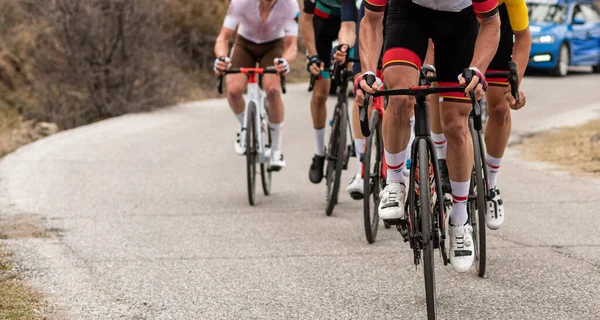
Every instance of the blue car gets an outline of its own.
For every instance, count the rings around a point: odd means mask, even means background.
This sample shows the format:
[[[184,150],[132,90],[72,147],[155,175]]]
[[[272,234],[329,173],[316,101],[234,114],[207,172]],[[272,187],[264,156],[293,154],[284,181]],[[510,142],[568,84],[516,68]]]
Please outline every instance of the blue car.
[[[592,66],[594,72],[600,72],[600,9],[590,0],[582,0],[578,1],[568,0],[528,0],[527,3],[529,12],[530,26],[533,41],[528,68],[545,69],[558,76],[567,76],[569,66]]]

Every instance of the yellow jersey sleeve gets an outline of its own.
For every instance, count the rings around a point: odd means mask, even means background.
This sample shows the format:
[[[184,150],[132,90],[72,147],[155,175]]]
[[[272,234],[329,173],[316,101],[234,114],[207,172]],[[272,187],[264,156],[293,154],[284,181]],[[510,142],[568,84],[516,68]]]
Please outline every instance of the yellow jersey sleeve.
[[[524,0],[503,0],[505,1],[500,1],[505,3],[509,17],[511,27],[515,32],[524,30],[529,26],[528,11],[527,6]]]

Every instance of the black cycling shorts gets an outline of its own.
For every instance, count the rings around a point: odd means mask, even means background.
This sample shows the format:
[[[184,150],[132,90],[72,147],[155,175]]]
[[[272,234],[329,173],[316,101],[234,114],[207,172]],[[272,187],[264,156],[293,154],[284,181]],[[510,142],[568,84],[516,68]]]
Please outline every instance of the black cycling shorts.
[[[330,17],[326,19],[314,15],[313,18],[313,24],[315,35],[315,42],[317,53],[319,58],[324,64],[326,70],[328,70],[331,65],[331,60],[332,42],[338,39],[338,35],[341,25],[341,19],[333,17]],[[326,78],[326,75],[322,76]]]
[[[469,7],[459,12],[438,11],[420,6],[408,0],[389,1],[383,61],[383,69],[396,65],[409,66],[419,70],[426,56],[429,38],[435,43],[435,63],[439,86],[457,86],[459,74],[470,65],[478,32],[479,25],[473,8]],[[470,99],[465,97],[463,93],[445,93],[439,95],[447,100],[465,102],[470,103]]]
[[[500,39],[498,49],[488,68],[489,72],[499,71],[506,72],[508,71],[508,62],[512,61],[512,57],[514,41],[514,34],[510,24],[509,16],[507,10],[506,5],[502,4],[499,8],[500,20],[501,18]],[[490,86],[498,86],[505,87],[509,85],[507,78],[488,78],[487,81]]]

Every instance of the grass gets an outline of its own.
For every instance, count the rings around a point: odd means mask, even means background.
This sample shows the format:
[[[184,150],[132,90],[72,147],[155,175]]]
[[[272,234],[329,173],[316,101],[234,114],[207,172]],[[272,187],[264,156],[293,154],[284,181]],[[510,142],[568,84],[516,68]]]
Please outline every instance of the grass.
[[[540,133],[523,139],[520,149],[523,153],[526,159],[547,162],[556,164],[567,170],[579,175],[600,177],[600,119],[597,119],[580,126],[571,128],[563,128]]]
[[[21,320],[40,319],[36,316],[35,311],[39,305],[39,299],[36,294],[26,288],[22,282],[9,259],[10,256],[5,249],[0,244],[0,320]]]

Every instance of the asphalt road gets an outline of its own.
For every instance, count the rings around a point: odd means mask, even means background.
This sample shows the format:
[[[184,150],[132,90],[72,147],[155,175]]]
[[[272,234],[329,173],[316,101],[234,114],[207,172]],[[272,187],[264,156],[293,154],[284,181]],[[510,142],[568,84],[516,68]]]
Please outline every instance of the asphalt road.
[[[423,268],[414,269],[411,251],[395,230],[380,230],[376,244],[367,244],[363,233],[361,203],[353,201],[342,189],[340,202],[331,218],[324,215],[324,185],[311,185],[307,176],[314,145],[305,84],[288,87],[284,147],[288,166],[273,177],[273,194],[266,198],[258,193],[256,207],[248,206],[245,185],[245,159],[234,154],[232,144],[237,123],[222,99],[182,105],[152,113],[124,116],[61,133],[22,148],[0,161],[3,214],[40,215],[45,227],[60,230],[58,237],[46,239],[25,239],[5,241],[14,252],[17,264],[31,284],[46,295],[50,310],[56,317],[68,319],[425,319]],[[488,233],[488,271],[485,280],[477,277],[474,270],[460,275],[438,262],[436,270],[440,319],[600,319],[600,218],[600,180],[573,177],[550,166],[520,160],[518,152],[510,148],[502,165],[499,182],[506,205],[507,219],[501,230]],[[524,109],[513,113],[515,134],[525,134],[560,124],[570,124],[588,119],[600,110],[598,95],[600,76],[582,73],[559,79],[547,77],[528,77],[523,84],[530,104]],[[344,182],[350,179],[353,169],[343,173]]]

